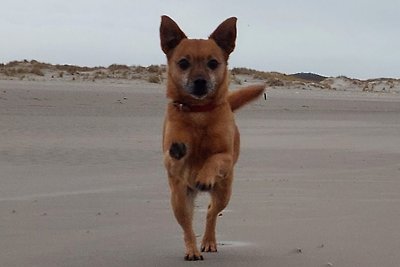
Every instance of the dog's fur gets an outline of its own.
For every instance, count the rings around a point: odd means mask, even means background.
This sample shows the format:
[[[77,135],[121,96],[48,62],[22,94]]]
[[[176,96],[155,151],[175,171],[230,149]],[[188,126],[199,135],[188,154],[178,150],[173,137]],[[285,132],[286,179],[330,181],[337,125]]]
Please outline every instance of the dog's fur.
[[[196,239],[192,226],[194,199],[198,191],[208,191],[211,196],[211,201],[208,207],[205,232],[201,245],[201,251],[210,252],[217,252],[217,245],[215,234],[216,220],[218,215],[227,205],[230,200],[233,177],[233,167],[239,157],[239,133],[234,120],[233,111],[259,96],[264,91],[264,85],[251,86],[229,93],[228,88],[229,78],[227,63],[230,53],[234,50],[236,37],[236,18],[232,17],[226,20],[210,35],[209,39],[188,39],[175,22],[167,16],[162,16],[160,30],[161,48],[167,57],[168,67],[167,98],[172,99],[167,108],[163,132],[163,142],[164,162],[168,175],[171,194],[171,203],[176,219],[183,229],[186,248],[185,260],[203,260],[196,244]]]

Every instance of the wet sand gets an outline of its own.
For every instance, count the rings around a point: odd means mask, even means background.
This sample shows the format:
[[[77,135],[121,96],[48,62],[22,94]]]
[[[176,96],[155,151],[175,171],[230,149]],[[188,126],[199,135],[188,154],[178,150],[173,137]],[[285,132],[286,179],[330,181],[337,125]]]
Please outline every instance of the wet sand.
[[[400,95],[341,91],[276,89],[268,91],[268,100],[261,99],[237,112],[237,120],[242,136],[242,151],[237,165],[232,200],[218,221],[218,253],[204,254],[205,262],[189,263],[183,261],[184,251],[181,230],[174,218],[169,203],[169,192],[161,155],[161,128],[166,101],[163,86],[138,81],[130,83],[50,82],[0,81],[0,266],[181,266],[196,265],[219,266],[399,266],[400,255]],[[197,201],[195,219],[196,232],[201,238],[208,198],[205,193]]]

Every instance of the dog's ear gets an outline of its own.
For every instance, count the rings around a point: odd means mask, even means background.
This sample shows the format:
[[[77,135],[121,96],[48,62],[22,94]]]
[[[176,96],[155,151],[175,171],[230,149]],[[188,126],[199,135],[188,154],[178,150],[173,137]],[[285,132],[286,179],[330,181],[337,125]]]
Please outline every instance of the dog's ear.
[[[160,35],[161,47],[164,53],[169,57],[170,53],[181,41],[183,39],[187,38],[185,34],[173,20],[169,17],[165,15],[161,16]]]
[[[224,50],[226,54],[227,59],[228,58],[230,53],[234,50],[235,46],[236,34],[236,23],[237,19],[236,17],[232,17],[227,19],[219,25],[215,31],[209,36],[209,39],[213,39],[217,44],[220,48]]]

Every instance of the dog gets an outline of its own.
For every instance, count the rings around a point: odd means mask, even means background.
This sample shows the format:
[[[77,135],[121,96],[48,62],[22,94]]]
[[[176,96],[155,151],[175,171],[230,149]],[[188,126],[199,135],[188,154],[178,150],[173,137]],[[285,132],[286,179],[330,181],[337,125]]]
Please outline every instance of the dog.
[[[234,111],[261,95],[265,88],[265,85],[255,85],[229,92],[228,87],[230,78],[227,66],[229,56],[235,47],[236,33],[236,17],[231,17],[221,23],[207,39],[189,39],[174,21],[169,16],[161,16],[160,37],[161,49],[165,53],[168,63],[166,96],[171,100],[167,105],[163,131],[163,139],[162,143],[165,169],[166,167],[171,194],[171,203],[174,214],[183,231],[186,250],[184,259],[189,261],[204,260],[196,244],[196,238],[192,225],[194,202],[197,193],[203,191],[209,192],[211,199],[207,212],[205,231],[200,248],[202,252],[217,252],[217,246],[215,229],[218,214],[227,206],[232,192],[233,168],[238,159],[240,142],[239,132],[234,119]]]

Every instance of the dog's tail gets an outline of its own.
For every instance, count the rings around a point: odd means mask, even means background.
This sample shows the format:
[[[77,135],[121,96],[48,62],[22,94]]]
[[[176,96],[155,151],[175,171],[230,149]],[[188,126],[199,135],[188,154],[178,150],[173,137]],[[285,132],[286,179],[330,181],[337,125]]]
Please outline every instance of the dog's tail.
[[[231,107],[232,111],[234,111],[238,109],[249,102],[253,101],[263,93],[265,88],[265,85],[249,85],[251,86],[244,87],[230,92],[228,96],[228,101]]]

